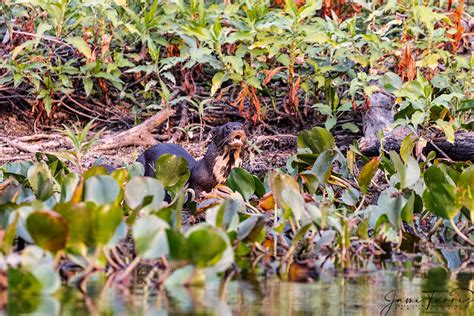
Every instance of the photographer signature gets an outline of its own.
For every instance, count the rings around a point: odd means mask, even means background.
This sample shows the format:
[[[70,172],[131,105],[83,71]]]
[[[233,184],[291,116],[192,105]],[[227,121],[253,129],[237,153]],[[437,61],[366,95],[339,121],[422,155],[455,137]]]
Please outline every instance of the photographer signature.
[[[454,306],[463,308],[467,308],[471,302],[474,302],[474,291],[466,288],[456,288],[451,290],[442,290],[422,291],[422,296],[412,297],[402,297],[397,295],[398,293],[396,289],[390,291],[385,294],[384,299],[387,304],[381,309],[380,315],[386,316],[393,308],[400,304],[407,305],[420,306],[425,309],[428,309],[435,306],[452,307]]]

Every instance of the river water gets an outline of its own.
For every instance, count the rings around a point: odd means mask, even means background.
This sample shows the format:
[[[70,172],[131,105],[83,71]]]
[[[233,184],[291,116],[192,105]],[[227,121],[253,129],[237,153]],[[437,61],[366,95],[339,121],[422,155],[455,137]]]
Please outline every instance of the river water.
[[[138,284],[126,286],[119,285],[105,286],[105,276],[99,274],[88,283],[86,296],[75,288],[63,287],[59,293],[52,297],[48,296],[23,299],[9,296],[4,315],[24,314],[47,315],[173,315],[177,314],[220,315],[405,315],[474,315],[474,274],[472,269],[459,269],[454,273],[444,268],[433,268],[422,273],[400,272],[387,270],[355,275],[327,273],[322,274],[312,283],[285,282],[275,278],[249,277],[248,280],[233,280],[223,286],[220,280],[209,281],[204,288],[196,287],[172,287],[160,292]]]

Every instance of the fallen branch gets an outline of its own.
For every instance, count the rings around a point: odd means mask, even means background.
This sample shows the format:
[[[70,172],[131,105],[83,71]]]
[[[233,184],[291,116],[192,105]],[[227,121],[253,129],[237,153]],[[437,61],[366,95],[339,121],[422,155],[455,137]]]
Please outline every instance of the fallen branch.
[[[101,143],[94,147],[95,150],[106,150],[135,145],[152,145],[157,143],[156,137],[153,134],[156,128],[168,119],[172,114],[174,112],[170,109],[164,109],[157,113],[140,124],[128,130],[107,137],[102,140]]]
[[[360,150],[366,155],[371,156],[378,155],[380,150],[380,141],[377,135],[383,131],[384,135],[382,141],[384,150],[388,151],[392,150],[399,151],[403,139],[413,131],[406,127],[398,127],[390,131],[387,129],[390,124],[394,122],[394,112],[393,114],[394,98],[384,91],[375,92],[371,97],[370,108],[362,113],[364,137],[360,140]],[[445,158],[456,161],[474,160],[474,132],[455,132],[455,139],[454,143],[450,143],[443,137],[436,137],[433,135],[425,135],[424,138],[428,140],[427,145],[422,152],[427,153],[430,151],[434,151]]]

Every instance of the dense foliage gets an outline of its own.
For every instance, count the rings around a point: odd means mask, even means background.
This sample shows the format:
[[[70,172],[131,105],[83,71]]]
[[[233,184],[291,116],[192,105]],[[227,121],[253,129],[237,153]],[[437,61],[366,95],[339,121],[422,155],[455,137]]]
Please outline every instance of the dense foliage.
[[[356,108],[370,106],[369,96],[381,86],[396,95],[399,111],[397,124],[433,127],[443,131],[452,140],[453,130],[469,127],[473,103],[468,97],[472,94],[474,57],[465,51],[467,26],[461,23],[462,7],[447,9],[440,1],[366,1],[362,2],[313,0],[309,1],[235,1],[231,4],[208,1],[188,1],[57,0],[45,1],[2,1],[4,25],[0,29],[5,47],[0,52],[0,83],[8,89],[1,90],[6,99],[22,100],[43,119],[61,110],[84,117],[94,117],[112,107],[135,111],[171,106],[179,102],[188,102],[201,117],[207,108],[223,98],[248,119],[259,121],[270,115],[286,113],[298,117],[313,109],[326,116],[325,128],[332,129],[342,114]],[[354,123],[346,123],[343,128],[355,130]],[[173,98],[171,92],[175,92],[183,98]]]
[[[474,208],[474,167],[467,164],[448,165],[431,153],[425,160],[419,161],[414,157],[415,138],[407,137],[399,154],[395,152],[368,160],[353,149],[344,156],[338,149],[331,134],[321,127],[301,132],[298,138],[298,151],[289,159],[285,169],[269,171],[263,181],[239,168],[233,169],[227,183],[228,187],[223,186],[212,192],[197,206],[185,201],[189,197],[185,186],[189,173],[186,160],[169,154],[158,158],[156,178],[143,177],[144,167],[137,162],[108,173],[103,166],[95,166],[79,173],[71,171],[60,157],[67,157],[76,163],[77,153],[37,154],[37,161],[9,162],[0,168],[1,266],[8,267],[8,283],[10,291],[54,293],[59,287],[59,261],[70,260],[82,268],[83,272],[70,281],[80,283],[95,270],[123,270],[122,279],[141,262],[147,262],[159,271],[159,283],[165,286],[175,284],[200,285],[209,277],[225,271],[247,270],[249,261],[264,273],[278,273],[284,277],[294,262],[310,258],[319,260],[321,269],[355,268],[369,270],[389,258],[395,259],[398,249],[413,254],[420,247],[449,240],[473,246],[472,223]],[[115,248],[124,243],[128,235],[134,248],[129,257],[117,257]],[[19,254],[14,252],[13,243],[15,234],[31,244]],[[205,222],[189,226],[192,218],[205,210]],[[371,191],[382,190],[377,200],[370,199]],[[172,198],[171,202],[165,202],[166,193]]]

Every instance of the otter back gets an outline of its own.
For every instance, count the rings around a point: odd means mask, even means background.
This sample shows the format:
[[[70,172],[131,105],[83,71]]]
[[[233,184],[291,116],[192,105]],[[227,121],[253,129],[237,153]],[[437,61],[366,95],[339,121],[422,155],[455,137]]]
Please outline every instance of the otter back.
[[[159,144],[153,146],[148,149],[141,155],[138,157],[137,162],[143,163],[145,170],[145,176],[154,177],[156,168],[155,164],[157,159],[162,155],[167,154],[172,154],[179,157],[183,157],[188,163],[190,171],[192,170],[196,164],[196,160],[184,149],[180,146],[175,144]]]

